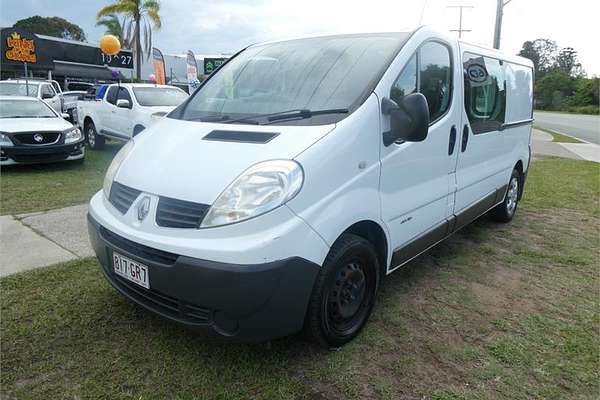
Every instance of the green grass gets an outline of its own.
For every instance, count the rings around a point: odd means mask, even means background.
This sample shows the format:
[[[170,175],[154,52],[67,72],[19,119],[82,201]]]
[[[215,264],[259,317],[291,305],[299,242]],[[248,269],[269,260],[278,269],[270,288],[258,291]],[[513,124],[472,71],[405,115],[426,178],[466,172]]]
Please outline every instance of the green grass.
[[[534,126],[535,129],[551,134],[553,137],[553,142],[566,143],[584,143],[579,140],[571,136],[566,135],[556,132],[556,131],[544,128],[538,126]]]
[[[196,334],[154,316],[125,300],[105,282],[94,259],[84,259],[0,279],[1,298],[0,343],[1,356],[0,397],[26,399],[70,398],[143,399],[439,399],[596,399],[600,389],[600,327],[598,257],[600,236],[598,210],[600,167],[595,163],[556,159],[542,159],[533,163],[522,203],[514,222],[502,226],[483,218],[387,278],[379,295],[377,307],[366,329],[356,340],[338,351],[324,351],[299,336],[273,341],[271,346],[222,343]]]
[[[2,168],[0,180],[0,215],[25,213],[49,210],[87,202],[95,192],[101,188],[105,172],[116,151],[120,148],[121,143],[108,142],[104,151],[96,151],[86,148],[85,161],[81,164],[68,162],[47,164],[25,165],[17,165]]]

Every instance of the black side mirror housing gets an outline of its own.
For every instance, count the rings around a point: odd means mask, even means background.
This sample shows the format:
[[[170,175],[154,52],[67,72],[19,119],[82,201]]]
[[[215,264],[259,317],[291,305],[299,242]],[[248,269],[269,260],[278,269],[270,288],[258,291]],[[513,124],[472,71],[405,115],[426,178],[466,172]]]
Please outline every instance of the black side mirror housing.
[[[418,142],[425,140],[427,136],[429,124],[429,111],[426,98],[420,93],[412,93],[402,98],[402,101],[398,104],[386,97],[383,98],[381,106],[382,114],[390,116],[390,130],[383,133],[383,142],[386,147],[397,141]]]

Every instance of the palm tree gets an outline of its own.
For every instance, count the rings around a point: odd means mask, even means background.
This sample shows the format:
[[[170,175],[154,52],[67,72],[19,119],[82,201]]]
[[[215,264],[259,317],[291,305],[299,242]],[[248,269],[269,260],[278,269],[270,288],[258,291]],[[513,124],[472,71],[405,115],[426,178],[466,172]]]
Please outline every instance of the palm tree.
[[[127,22],[127,28],[122,30],[128,32],[124,36],[129,39],[129,43],[133,49],[136,62],[136,78],[140,80],[141,74],[141,58],[144,51],[149,58],[152,47],[152,25],[157,29],[161,29],[161,18],[159,14],[160,8],[160,4],[158,0],[117,0],[112,4],[104,7],[97,12],[97,20],[112,14],[123,14]],[[142,25],[144,30],[144,46],[142,52],[141,33]],[[130,34],[133,28],[133,35]]]
[[[116,14],[110,14],[106,16],[101,18],[97,20],[96,26],[104,26],[106,29],[105,33],[110,34],[116,36],[119,40],[123,48],[130,48],[130,39],[126,36],[125,27],[127,23],[127,19],[125,16],[122,21],[119,18]]]

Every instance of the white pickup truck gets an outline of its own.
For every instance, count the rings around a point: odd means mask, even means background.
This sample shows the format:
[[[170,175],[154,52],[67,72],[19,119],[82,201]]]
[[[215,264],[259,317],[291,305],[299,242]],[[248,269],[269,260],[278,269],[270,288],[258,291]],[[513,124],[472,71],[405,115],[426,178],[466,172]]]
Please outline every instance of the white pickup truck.
[[[159,119],[163,117],[186,99],[188,95],[182,90],[173,86],[149,84],[122,84],[109,84],[101,97],[94,100],[80,100],[77,104],[77,123],[83,130],[90,146],[94,149],[102,149],[106,138],[121,140],[128,140],[139,133]]]

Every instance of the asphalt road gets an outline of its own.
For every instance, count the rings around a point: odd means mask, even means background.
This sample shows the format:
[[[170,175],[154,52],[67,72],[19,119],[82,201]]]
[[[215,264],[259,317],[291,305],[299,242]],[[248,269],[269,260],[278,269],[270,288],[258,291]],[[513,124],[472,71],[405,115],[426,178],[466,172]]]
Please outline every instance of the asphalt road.
[[[600,144],[600,116],[594,115],[570,114],[565,113],[543,112],[534,112],[535,121],[534,125],[544,128],[554,130],[560,133],[564,133],[595,144]]]

